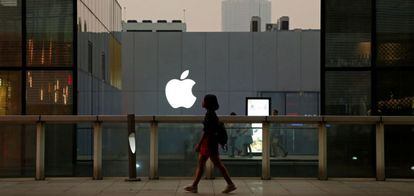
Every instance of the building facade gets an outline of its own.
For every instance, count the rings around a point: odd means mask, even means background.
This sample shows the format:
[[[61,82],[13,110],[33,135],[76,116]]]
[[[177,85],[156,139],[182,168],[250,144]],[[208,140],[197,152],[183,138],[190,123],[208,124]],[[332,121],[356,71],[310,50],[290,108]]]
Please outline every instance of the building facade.
[[[259,16],[261,19],[261,31],[265,31],[265,25],[271,22],[271,2],[267,0],[223,0],[222,3],[222,31],[227,32],[250,32],[250,22],[253,16]]]
[[[414,115],[414,82],[413,78],[414,70],[414,2],[409,0],[322,0],[322,25],[321,88],[322,114],[333,115]],[[362,126],[350,125],[330,127],[328,133],[328,172],[330,176],[341,177],[345,176],[366,177],[375,177],[375,128],[371,126]],[[413,177],[414,155],[411,149],[413,148],[414,130],[413,126],[385,126],[385,147],[386,177]]]
[[[116,37],[116,32],[121,31],[121,7],[116,0],[93,1],[78,0],[5,0],[0,2],[0,61],[0,115],[29,115],[50,114],[59,115],[108,113],[117,111],[115,107],[106,110],[101,108],[107,107],[99,99],[95,100],[94,95],[98,94],[109,99],[116,99],[116,91],[120,96],[121,80],[121,52],[120,39]],[[34,126],[7,126],[0,132],[0,176],[32,176],[34,171],[35,135]],[[46,130],[46,174],[50,176],[64,176],[76,175],[78,164],[78,153],[77,142],[79,125],[47,125]],[[92,104],[96,104],[95,109],[87,109]],[[85,41],[87,46],[83,48]],[[85,103],[85,99],[90,101]]]

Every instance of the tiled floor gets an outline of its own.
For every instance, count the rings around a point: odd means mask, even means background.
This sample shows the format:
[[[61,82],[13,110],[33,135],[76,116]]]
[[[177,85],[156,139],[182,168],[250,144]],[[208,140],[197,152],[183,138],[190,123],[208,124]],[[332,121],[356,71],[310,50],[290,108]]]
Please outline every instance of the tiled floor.
[[[125,182],[123,178],[106,178],[101,181],[94,181],[89,178],[50,178],[45,181],[35,181],[31,179],[0,179],[0,196],[13,195],[56,195],[60,196],[69,195],[109,195],[113,196],[132,195],[136,195],[140,196],[147,195],[159,196],[170,195],[184,195],[188,196],[196,194],[183,192],[183,187],[191,183],[191,179],[165,179],[150,181],[145,179],[140,182]],[[238,188],[232,195],[270,195],[274,196],[285,195],[337,195],[348,196],[387,195],[391,196],[406,195],[414,195],[414,181],[396,181],[377,182],[372,180],[361,179],[351,180],[352,179],[323,181],[304,179],[279,179],[268,181],[263,181],[255,179],[235,178],[234,181]],[[220,195],[225,186],[224,180],[220,179],[214,180],[202,180],[199,186],[199,191],[198,195]]]

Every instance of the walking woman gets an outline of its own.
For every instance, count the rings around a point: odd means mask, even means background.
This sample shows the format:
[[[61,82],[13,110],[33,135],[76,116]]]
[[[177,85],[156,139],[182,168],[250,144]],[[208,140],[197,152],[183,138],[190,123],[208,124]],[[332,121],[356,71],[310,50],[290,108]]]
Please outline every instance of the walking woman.
[[[224,193],[229,193],[237,189],[230,177],[227,170],[221,161],[219,157],[218,142],[217,138],[217,134],[220,123],[215,111],[218,110],[219,106],[216,95],[207,94],[204,98],[202,105],[207,111],[203,123],[204,127],[203,131],[203,135],[200,141],[197,145],[195,151],[199,152],[198,161],[198,165],[196,171],[195,178],[193,184],[184,188],[187,192],[198,193],[198,185],[201,178],[203,174],[206,162],[209,158],[220,171],[227,183],[227,188],[221,192]]]

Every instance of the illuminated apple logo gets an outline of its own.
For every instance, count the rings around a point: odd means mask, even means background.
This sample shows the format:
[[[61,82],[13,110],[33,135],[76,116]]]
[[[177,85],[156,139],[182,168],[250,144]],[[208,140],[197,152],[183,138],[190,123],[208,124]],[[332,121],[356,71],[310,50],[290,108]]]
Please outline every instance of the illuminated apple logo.
[[[185,79],[187,78],[189,74],[189,70],[185,70],[181,75],[180,80],[176,79],[172,79],[167,83],[165,91],[167,99],[170,105],[174,108],[184,107],[185,108],[191,108],[194,104],[197,98],[193,95],[192,90],[193,86],[196,84],[194,80],[189,79]]]

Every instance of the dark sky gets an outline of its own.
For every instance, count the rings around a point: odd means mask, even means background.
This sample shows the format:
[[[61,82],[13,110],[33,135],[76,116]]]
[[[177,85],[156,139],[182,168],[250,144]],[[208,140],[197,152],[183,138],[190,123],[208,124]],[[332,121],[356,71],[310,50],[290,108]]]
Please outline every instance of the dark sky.
[[[187,28],[188,31],[221,31],[221,0],[118,0],[123,7],[126,7],[126,11],[122,14],[124,19],[134,19],[138,20],[149,19],[154,20],[163,19],[167,20],[178,19],[184,20],[184,16],[183,11],[185,8]],[[291,24],[291,28],[314,29],[320,29],[320,0],[271,0],[272,6],[272,22],[276,22],[277,18],[285,15],[290,17]]]

